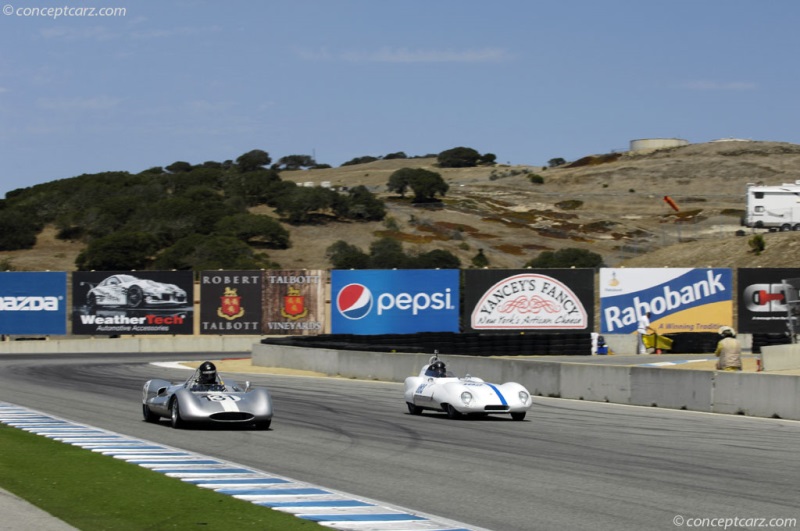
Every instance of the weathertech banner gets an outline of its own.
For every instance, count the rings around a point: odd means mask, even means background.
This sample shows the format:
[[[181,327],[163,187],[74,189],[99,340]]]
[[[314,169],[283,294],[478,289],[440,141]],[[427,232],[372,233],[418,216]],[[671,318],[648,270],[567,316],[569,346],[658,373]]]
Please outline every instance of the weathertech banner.
[[[794,268],[756,268],[752,269],[739,269],[737,277],[738,295],[738,333],[788,333],[788,308],[783,280],[800,278],[800,269]]]
[[[200,275],[200,334],[217,335],[260,335],[262,311],[261,307],[262,271],[202,271]]]
[[[570,269],[478,270],[470,269],[465,271],[465,317],[470,319],[465,324],[465,330],[483,332],[517,330],[533,330],[545,332],[567,331],[571,332],[592,331],[594,318],[594,269]]]
[[[324,294],[326,275],[325,270],[266,270],[264,275],[262,333],[266,335],[313,335],[322,333],[325,320],[325,299]]]
[[[67,274],[63,272],[0,272],[0,333],[10,335],[65,335],[67,319],[66,299],[67,287]]]
[[[660,335],[691,332],[717,332],[721,326],[732,326],[733,314],[732,291],[732,270],[725,268],[694,269],[688,268],[602,268],[600,274],[601,333],[612,334],[625,334],[637,332],[639,317],[649,312],[651,327]]]
[[[193,334],[194,322],[193,295],[193,271],[136,271],[114,272],[79,272],[72,273],[72,333],[80,335],[158,335]]]
[[[364,335],[396,333],[406,334],[421,332],[459,332],[459,270],[332,270],[331,275],[331,323],[332,333],[346,333]]]

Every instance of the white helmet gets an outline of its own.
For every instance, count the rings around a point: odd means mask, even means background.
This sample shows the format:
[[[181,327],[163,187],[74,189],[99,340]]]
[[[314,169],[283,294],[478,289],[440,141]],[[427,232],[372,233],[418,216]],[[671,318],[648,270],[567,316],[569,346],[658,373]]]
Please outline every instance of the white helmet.
[[[734,329],[728,326],[722,326],[719,330],[718,334],[724,337],[735,337],[736,335]]]

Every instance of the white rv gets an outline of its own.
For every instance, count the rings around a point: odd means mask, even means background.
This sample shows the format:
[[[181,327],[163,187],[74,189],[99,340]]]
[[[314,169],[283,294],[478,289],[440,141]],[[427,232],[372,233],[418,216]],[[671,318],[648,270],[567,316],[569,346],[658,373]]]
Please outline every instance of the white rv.
[[[753,184],[747,184],[746,203],[746,212],[742,224],[748,227],[778,229],[782,231],[787,231],[791,230],[800,231],[800,180],[793,183],[789,183],[773,186],[757,186]]]

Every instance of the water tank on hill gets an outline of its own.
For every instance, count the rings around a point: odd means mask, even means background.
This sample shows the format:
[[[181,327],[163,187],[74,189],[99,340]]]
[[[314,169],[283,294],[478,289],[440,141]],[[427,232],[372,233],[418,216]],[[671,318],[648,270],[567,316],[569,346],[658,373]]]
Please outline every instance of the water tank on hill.
[[[630,152],[643,152],[688,145],[689,143],[687,140],[675,138],[652,138],[648,139],[638,139],[630,141]]]

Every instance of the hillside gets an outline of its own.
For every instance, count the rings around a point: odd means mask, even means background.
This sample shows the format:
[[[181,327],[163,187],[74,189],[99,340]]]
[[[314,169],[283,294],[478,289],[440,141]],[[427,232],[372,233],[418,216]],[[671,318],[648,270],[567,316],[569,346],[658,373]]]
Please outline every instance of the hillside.
[[[767,233],[765,252],[756,257],[746,243],[753,231],[745,228],[745,237],[737,236],[743,211],[746,183],[775,184],[800,180],[800,145],[775,142],[728,141],[692,145],[644,154],[618,154],[592,157],[558,168],[503,166],[456,169],[438,169],[434,158],[382,160],[366,164],[306,171],[282,172],[281,178],[316,185],[326,181],[335,186],[366,185],[386,201],[393,226],[385,222],[336,222],[322,225],[290,226],[292,248],[268,251],[270,258],[284,268],[329,269],[325,251],[335,241],[344,240],[367,251],[371,242],[385,234],[403,241],[407,252],[426,252],[439,247],[459,256],[465,269],[481,248],[494,268],[518,268],[542,251],[569,247],[588,249],[603,256],[608,266],[643,267],[794,267],[800,257],[800,239],[796,233]],[[450,186],[442,208],[417,208],[385,191],[390,174],[402,167],[420,167],[439,172]],[[46,229],[39,237],[35,250],[0,253],[0,261],[8,260],[17,270],[74,270],[74,259],[82,245],[54,240],[52,229]],[[677,213],[662,198],[669,195],[680,207]],[[528,176],[540,174],[544,184],[533,184]],[[274,216],[268,207],[256,207],[255,212]]]

